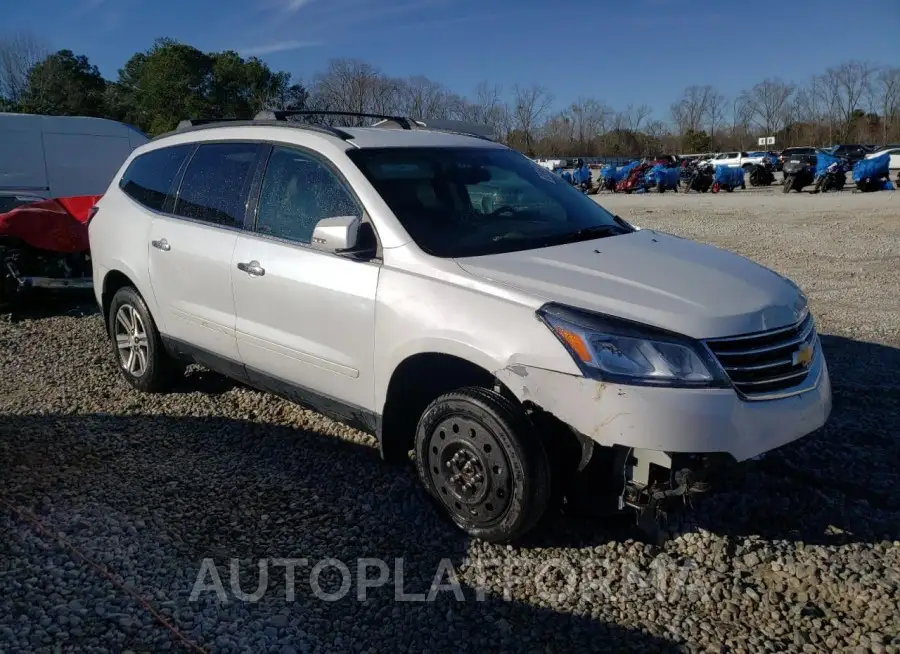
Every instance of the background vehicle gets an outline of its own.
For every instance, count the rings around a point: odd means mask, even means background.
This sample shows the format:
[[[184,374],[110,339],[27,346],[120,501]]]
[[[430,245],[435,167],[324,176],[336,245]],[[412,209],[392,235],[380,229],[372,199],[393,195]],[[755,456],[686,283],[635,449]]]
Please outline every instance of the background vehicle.
[[[712,165],[708,164],[698,164],[684,168],[686,175],[681,179],[686,191],[696,191],[705,193],[712,187],[714,180],[714,169]]]
[[[815,166],[818,149],[813,147],[805,146],[800,147],[793,147],[784,149],[779,156],[782,172],[785,163],[789,161],[798,161]]]
[[[135,148],[147,142],[147,137],[132,127],[115,121],[99,118],[0,113],[0,192],[7,194],[25,194],[42,198],[54,198],[101,195],[123,162]]]
[[[851,170],[852,166],[848,160],[821,152],[817,157],[816,173],[814,193],[843,190],[846,182],[846,174]]]
[[[717,193],[721,190],[731,193],[737,188],[745,188],[745,173],[743,168],[733,166],[715,165],[714,180],[712,190],[713,193]]]
[[[505,146],[482,138],[415,127],[407,118],[389,117],[396,129],[291,124],[276,119],[302,112],[275,112],[254,120],[186,126],[137,150],[118,172],[89,224],[95,294],[108,328],[112,352],[126,383],[142,391],[164,391],[186,360],[198,363],[376,434],[383,458],[403,463],[411,450],[422,485],[458,526],[474,537],[504,542],[528,533],[548,510],[576,492],[580,478],[618,510],[628,508],[655,517],[660,506],[706,489],[705,476],[716,463],[742,461],[801,437],[823,424],[831,409],[830,380],[806,298],[792,282],[738,255],[663,233],[636,229],[551,173]]]
[[[888,166],[890,170],[900,169],[900,145],[896,146],[883,148],[866,155],[865,159],[872,159],[877,158],[885,154],[889,155],[889,161]]]
[[[774,170],[773,163],[766,157],[761,163],[755,164],[749,169],[749,181],[751,186],[770,186],[774,181]]]
[[[94,118],[46,116],[2,113],[0,117],[0,305],[6,305],[31,288],[58,289],[84,289],[92,287],[86,223],[91,206],[106,189],[115,173],[134,148],[147,142],[147,138],[135,129],[114,121]]]
[[[813,183],[815,178],[814,167],[815,166],[802,161],[790,160],[784,164],[783,173],[784,177],[783,182],[783,192],[788,193],[792,190],[801,191],[806,186]]]
[[[760,154],[756,156],[752,156],[747,152],[727,152],[720,153],[706,162],[716,166],[740,167],[747,170],[754,165],[763,162],[764,155]]]
[[[843,144],[824,149],[824,151],[836,157],[846,160],[852,164],[866,157],[871,151],[865,146],[857,144]]]
[[[863,159],[854,164],[852,174],[853,180],[856,184],[858,190],[865,192],[869,192],[882,190],[890,186],[889,177],[889,168],[890,154],[884,153],[876,157]]]

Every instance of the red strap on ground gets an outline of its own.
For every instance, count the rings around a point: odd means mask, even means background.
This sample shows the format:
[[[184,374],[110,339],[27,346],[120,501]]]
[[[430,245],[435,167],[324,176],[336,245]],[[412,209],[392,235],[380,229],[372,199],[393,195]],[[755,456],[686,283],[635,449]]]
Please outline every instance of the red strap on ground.
[[[173,634],[178,642],[191,651],[203,654],[209,654],[207,651],[192,641],[170,622],[147,601],[136,592],[123,584],[104,566],[99,565],[90,559],[77,548],[62,537],[54,533],[42,524],[38,518],[32,514],[11,504],[0,497],[0,504],[8,509],[21,520],[28,523],[39,533],[50,538],[68,552],[87,564],[102,576],[133,599],[143,608],[159,623]]]

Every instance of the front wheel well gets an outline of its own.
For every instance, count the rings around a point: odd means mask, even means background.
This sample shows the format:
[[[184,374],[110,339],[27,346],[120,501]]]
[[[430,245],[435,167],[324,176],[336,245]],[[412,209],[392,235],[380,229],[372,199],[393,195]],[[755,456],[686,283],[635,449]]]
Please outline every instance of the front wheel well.
[[[518,402],[514,395],[489,371],[480,366],[460,357],[441,353],[420,353],[409,357],[401,362],[393,372],[389,384],[378,430],[378,438],[382,457],[389,462],[406,461],[409,451],[413,449],[415,434],[419,419],[429,403],[442,394],[465,387],[478,387],[497,390],[506,397]]]

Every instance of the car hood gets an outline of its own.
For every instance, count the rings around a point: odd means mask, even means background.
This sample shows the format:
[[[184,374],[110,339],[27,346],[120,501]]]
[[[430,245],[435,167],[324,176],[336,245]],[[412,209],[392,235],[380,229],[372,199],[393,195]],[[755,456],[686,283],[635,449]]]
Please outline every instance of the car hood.
[[[711,338],[763,331],[792,324],[800,318],[807,300],[794,283],[758,264],[731,252],[652,230],[640,230],[623,235],[526,251],[457,259],[457,263],[468,273],[528,293],[541,299],[595,311],[666,329],[697,338]]]

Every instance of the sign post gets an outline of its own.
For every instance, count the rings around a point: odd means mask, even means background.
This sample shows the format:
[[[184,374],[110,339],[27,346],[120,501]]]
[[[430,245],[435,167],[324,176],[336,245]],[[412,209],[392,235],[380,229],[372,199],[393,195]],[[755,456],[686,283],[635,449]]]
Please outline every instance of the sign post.
[[[758,140],[758,145],[761,146],[767,145],[766,144],[766,137],[759,137]]]

